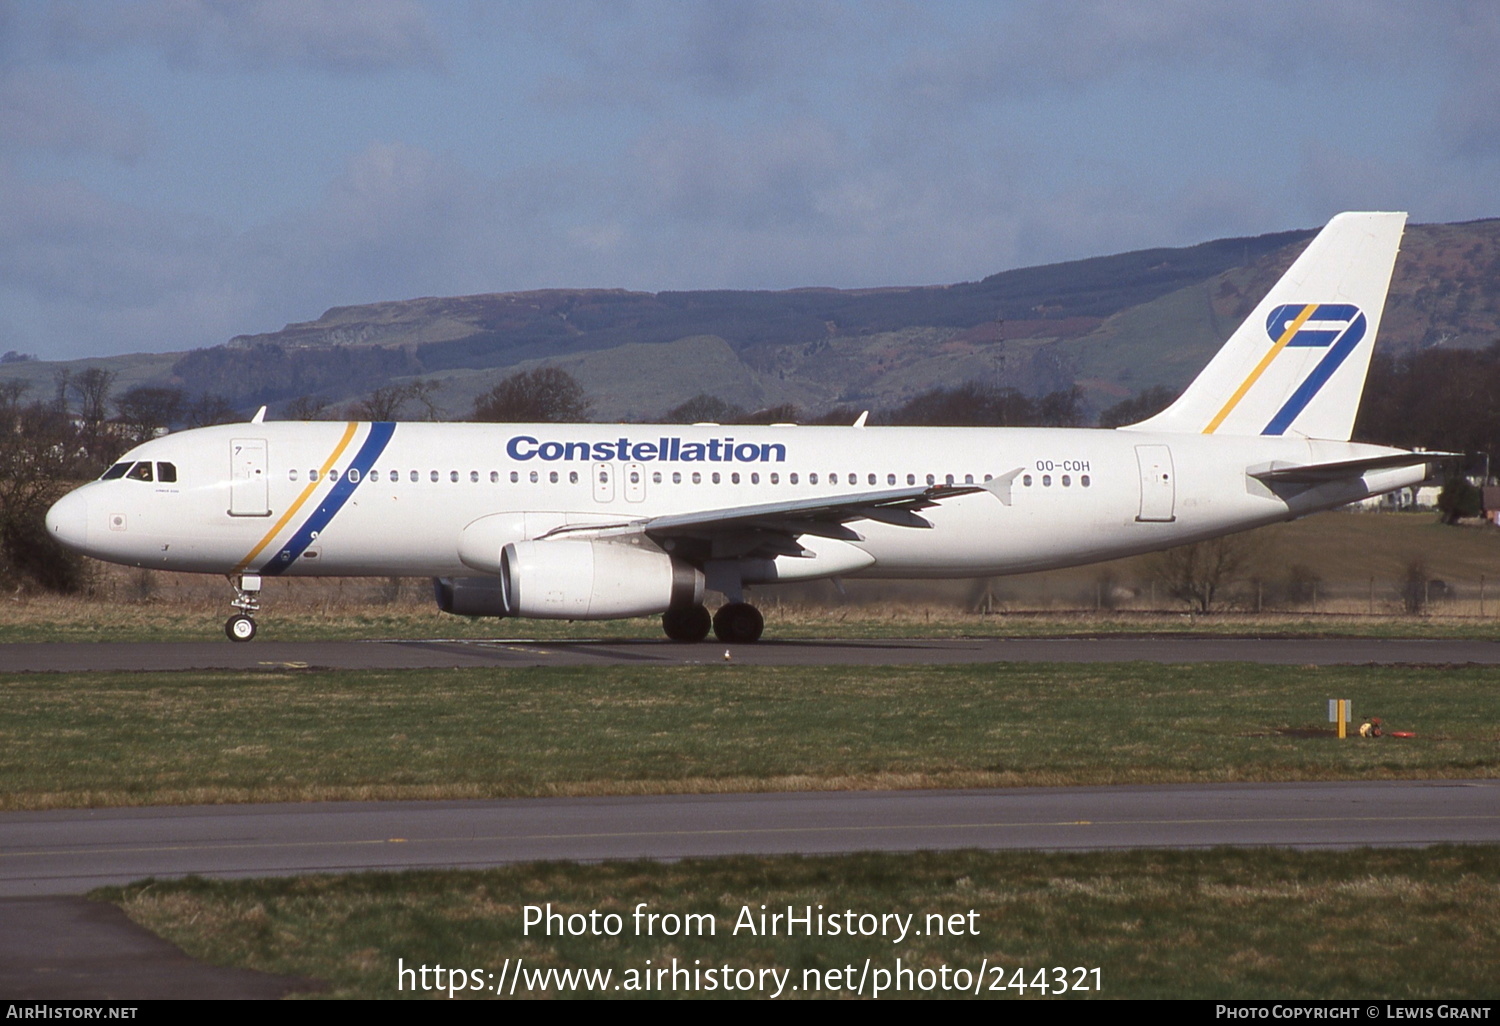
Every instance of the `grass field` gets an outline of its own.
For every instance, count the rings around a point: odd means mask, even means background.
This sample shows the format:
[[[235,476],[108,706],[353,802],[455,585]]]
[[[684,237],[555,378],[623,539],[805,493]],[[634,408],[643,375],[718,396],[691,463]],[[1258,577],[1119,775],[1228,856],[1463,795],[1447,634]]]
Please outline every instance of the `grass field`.
[[[784,998],[851,996],[863,975],[867,997],[876,984],[906,981],[900,996],[956,997],[960,980],[986,998],[1035,998],[1058,987],[1057,966],[1077,998],[1493,998],[1499,994],[1500,847],[1336,852],[1232,851],[1183,852],[874,854],[815,858],[738,858],[670,863],[535,864],[482,872],[433,872],[241,882],[155,882],[97,893],[198,958],[327,981],[327,998],[448,998],[448,989],[422,990],[415,975],[398,991],[397,965],[464,970],[461,982],[493,988],[522,961],[527,970],[609,970],[600,997],[771,996],[778,984],[768,973],[763,991],[672,990],[668,974],[649,993],[631,988],[649,968],[732,969],[731,981],[754,983],[753,971],[781,971]],[[743,915],[820,906],[824,911],[908,915],[919,931],[932,915],[959,916],[960,935],[767,937],[734,930]],[[525,905],[559,912],[621,916],[619,937],[550,937],[522,931]],[[637,935],[632,912],[641,901],[653,912],[702,915],[699,934],[671,937]],[[592,996],[553,979],[551,987],[518,985],[515,996]],[[912,974],[897,978],[897,958]]]
[[[691,667],[413,671],[11,675],[0,680],[0,805],[10,809],[175,803],[1036,785],[1500,776],[1500,668],[1300,668],[1222,665],[1025,665],[841,668]],[[1336,740],[1326,722],[1326,700],[1350,697],[1357,715],[1380,714],[1393,729],[1415,730],[1416,739]]]

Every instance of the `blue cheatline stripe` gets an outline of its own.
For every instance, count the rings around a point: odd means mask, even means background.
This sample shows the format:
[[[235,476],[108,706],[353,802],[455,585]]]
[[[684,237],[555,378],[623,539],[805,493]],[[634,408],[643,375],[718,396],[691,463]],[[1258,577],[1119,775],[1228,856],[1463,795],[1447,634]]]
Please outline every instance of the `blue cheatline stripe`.
[[[293,564],[339,512],[358,486],[367,476],[374,463],[382,454],[393,435],[395,424],[391,422],[376,422],[371,424],[369,433],[347,470],[341,473],[338,481],[285,545],[259,569],[259,573],[266,576],[275,576],[285,571]],[[358,471],[358,481],[350,480],[353,471]]]
[[[1271,420],[1263,431],[1262,435],[1282,435],[1303,411],[1365,335],[1367,323],[1365,315],[1360,311],[1309,375]]]

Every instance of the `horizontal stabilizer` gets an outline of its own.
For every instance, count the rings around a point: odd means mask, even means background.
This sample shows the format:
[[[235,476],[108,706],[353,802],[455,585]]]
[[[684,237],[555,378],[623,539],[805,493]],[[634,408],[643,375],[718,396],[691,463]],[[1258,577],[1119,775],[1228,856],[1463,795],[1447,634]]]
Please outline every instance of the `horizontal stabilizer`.
[[[1248,471],[1249,475],[1267,483],[1280,482],[1314,484],[1357,477],[1371,471],[1413,466],[1429,463],[1444,462],[1463,458],[1463,454],[1440,452],[1410,452],[1362,459],[1303,465],[1273,465],[1263,469]]]

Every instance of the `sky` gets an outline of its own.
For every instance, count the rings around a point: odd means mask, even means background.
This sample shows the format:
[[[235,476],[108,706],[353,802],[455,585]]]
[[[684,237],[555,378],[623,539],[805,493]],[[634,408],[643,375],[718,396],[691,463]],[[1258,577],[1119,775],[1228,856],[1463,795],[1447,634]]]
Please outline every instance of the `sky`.
[[[1406,209],[1418,223],[1500,216],[1500,6],[1484,0],[1294,0],[1044,0],[1040,2],[863,0],[516,0],[0,0],[0,347],[51,359],[198,348],[316,318],[332,306],[417,297],[561,287],[636,289],[862,287],[971,281],[1008,268],[1319,225],[1341,209]]]

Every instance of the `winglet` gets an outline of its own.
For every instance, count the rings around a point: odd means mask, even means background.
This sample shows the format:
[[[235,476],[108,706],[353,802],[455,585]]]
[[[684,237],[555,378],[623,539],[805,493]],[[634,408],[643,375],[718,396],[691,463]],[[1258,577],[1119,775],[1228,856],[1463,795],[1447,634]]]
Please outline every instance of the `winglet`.
[[[255,424],[263,423],[267,412],[267,406],[262,405],[251,419],[250,423]]]
[[[867,410],[861,412],[852,426],[856,428],[864,428],[866,424],[869,415],[869,411]]]

